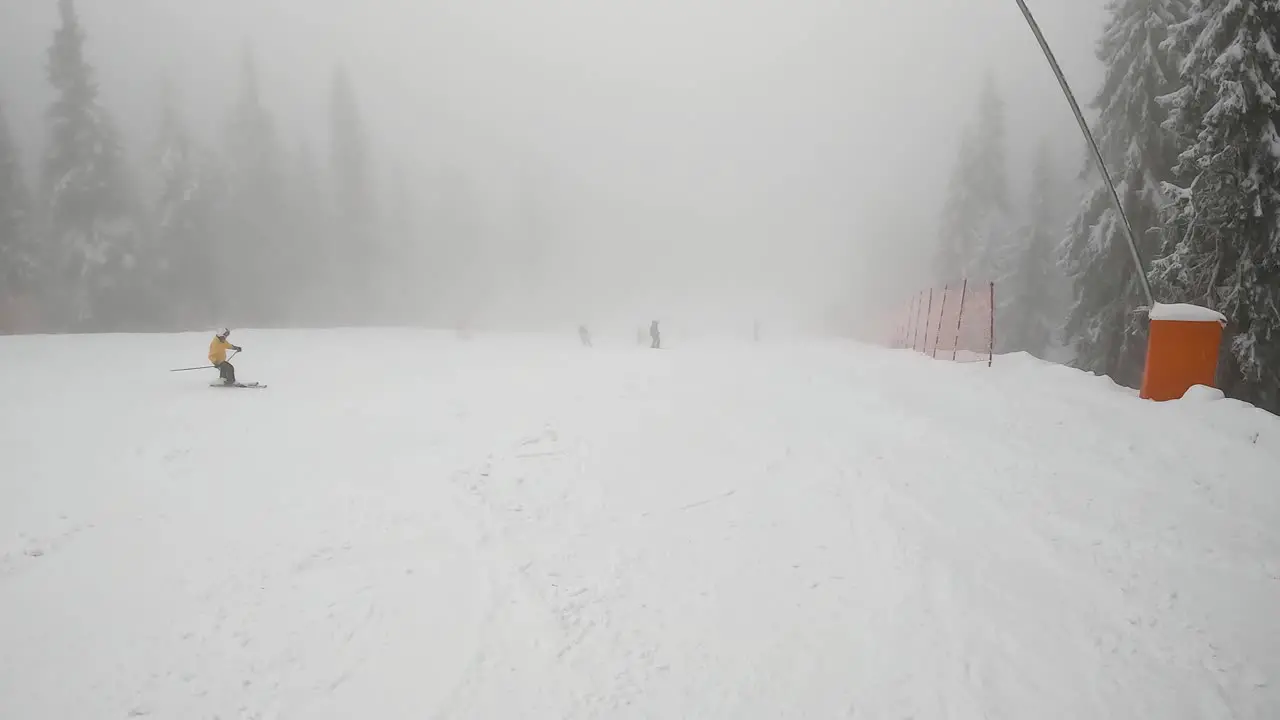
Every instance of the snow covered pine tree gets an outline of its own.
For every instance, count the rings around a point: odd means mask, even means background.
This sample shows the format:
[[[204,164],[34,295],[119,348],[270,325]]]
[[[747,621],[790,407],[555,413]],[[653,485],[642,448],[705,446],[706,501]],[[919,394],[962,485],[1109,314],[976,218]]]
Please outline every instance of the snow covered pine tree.
[[[1052,349],[1056,347],[1060,328],[1061,307],[1055,292],[1062,280],[1054,256],[1061,237],[1061,217],[1055,213],[1055,200],[1057,193],[1052,157],[1047,142],[1042,140],[1036,154],[1029,199],[1030,218],[1019,235],[1019,243],[1011,248],[1014,252],[1008,271],[999,282],[1004,297],[1008,298],[999,339],[1005,351],[1022,351],[1048,360]]]
[[[16,147],[2,106],[0,106],[0,333],[15,332],[30,328],[33,318],[28,317],[27,309],[36,286],[34,274],[36,268],[30,233],[30,195],[24,179]]]
[[[282,287],[282,279],[292,277],[288,269],[294,267],[297,249],[289,244],[283,169],[283,153],[275,123],[261,99],[257,68],[252,51],[246,48],[243,55],[240,94],[231,116],[224,155],[227,166],[227,197],[220,230],[222,237],[214,257],[214,271],[221,277],[236,277],[235,291],[225,284],[216,299],[223,319],[243,324],[251,323],[268,324],[285,320],[289,288]]]
[[[1188,144],[1177,162],[1179,186],[1169,186],[1175,197],[1179,235],[1168,242],[1165,254],[1154,265],[1154,275],[1169,297],[1207,305],[1228,317],[1227,338],[1218,374],[1224,392],[1280,413],[1280,134],[1277,130],[1280,114],[1280,0],[1196,0],[1189,19],[1176,28],[1176,43],[1188,53],[1181,67],[1182,87],[1161,99],[1171,110],[1166,126]]]
[[[976,124],[965,130],[940,224],[936,278],[939,283],[958,283],[961,278],[984,282],[999,277],[1007,264],[1013,232],[1010,217],[1004,104],[992,77],[988,75],[979,98]]]
[[[1178,151],[1175,137],[1161,125],[1168,115],[1156,99],[1176,88],[1178,53],[1163,45],[1173,25],[1187,19],[1188,0],[1112,0],[1108,7],[1111,17],[1095,53],[1105,66],[1105,79],[1091,106],[1100,112],[1094,131],[1101,152],[1115,175],[1117,189],[1145,258],[1152,258],[1160,248],[1164,232],[1159,215],[1167,201],[1161,183],[1172,179]],[[1074,303],[1065,322],[1065,343],[1075,349],[1074,366],[1111,377],[1118,383],[1136,388],[1140,383],[1145,353],[1145,322],[1136,309],[1144,304],[1124,231],[1108,192],[1091,158],[1086,173],[1092,175],[1092,187],[1071,226],[1061,255],[1074,289]]]
[[[125,156],[116,128],[107,112],[99,105],[97,89],[83,52],[84,36],[72,0],[60,0],[61,25],[49,51],[48,75],[57,95],[47,114],[50,142],[44,159],[42,197],[48,201],[49,237],[54,277],[51,285],[70,329],[89,330],[121,329],[126,321],[135,321],[144,315],[144,279],[138,269],[142,238],[137,209],[126,181]]]
[[[216,297],[218,276],[214,260],[218,239],[216,231],[221,187],[213,160],[198,149],[182,119],[170,86],[166,85],[162,94],[162,111],[159,137],[154,150],[153,171],[157,181],[153,205],[161,292],[170,316],[165,320],[180,327],[212,323],[217,316]]]

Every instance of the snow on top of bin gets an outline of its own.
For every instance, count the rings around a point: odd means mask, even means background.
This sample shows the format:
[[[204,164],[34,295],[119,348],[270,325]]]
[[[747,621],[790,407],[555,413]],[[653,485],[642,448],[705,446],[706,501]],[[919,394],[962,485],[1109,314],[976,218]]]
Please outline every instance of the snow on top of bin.
[[[1151,309],[1149,314],[1150,320],[1173,321],[1206,322],[1217,322],[1221,324],[1226,324],[1226,318],[1220,313],[1205,307],[1191,304],[1168,304],[1156,303]]]

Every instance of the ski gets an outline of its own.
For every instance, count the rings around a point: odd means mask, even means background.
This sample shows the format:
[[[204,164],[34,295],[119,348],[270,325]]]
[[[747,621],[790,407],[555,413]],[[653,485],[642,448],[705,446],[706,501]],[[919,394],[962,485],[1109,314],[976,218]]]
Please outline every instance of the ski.
[[[219,381],[216,381],[210,384],[211,387],[236,388],[259,389],[265,389],[268,385],[257,382],[226,384]]]

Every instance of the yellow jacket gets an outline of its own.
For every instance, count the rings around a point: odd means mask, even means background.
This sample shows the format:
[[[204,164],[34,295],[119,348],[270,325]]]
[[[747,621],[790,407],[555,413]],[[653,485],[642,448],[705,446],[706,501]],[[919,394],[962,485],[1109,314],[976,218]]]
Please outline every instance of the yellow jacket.
[[[227,350],[231,349],[240,350],[237,346],[230,344],[225,338],[215,337],[211,343],[209,349],[208,358],[211,364],[218,365],[226,361],[227,354]]]

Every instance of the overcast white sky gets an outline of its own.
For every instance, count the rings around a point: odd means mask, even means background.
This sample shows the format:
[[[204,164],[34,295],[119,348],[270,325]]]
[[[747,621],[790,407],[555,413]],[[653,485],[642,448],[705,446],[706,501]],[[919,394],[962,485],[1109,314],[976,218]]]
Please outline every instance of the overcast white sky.
[[[562,248],[548,259],[580,281],[563,303],[598,302],[631,312],[676,313],[681,300],[726,306],[824,302],[889,295],[921,283],[959,128],[973,113],[975,89],[986,70],[995,72],[1008,101],[1016,173],[1039,135],[1048,136],[1074,170],[1084,160],[1074,123],[1013,0],[190,0],[78,0],[106,105],[118,116],[134,151],[150,140],[162,72],[176,79],[193,122],[207,136],[222,126],[237,78],[239,53],[245,40],[255,46],[268,102],[283,126],[306,128],[310,144],[322,150],[327,85],[335,60],[344,62],[352,74],[385,171],[394,157],[420,178],[449,170],[466,179],[482,208],[525,201],[539,204],[546,232]],[[44,139],[39,119],[48,100],[43,74],[44,54],[56,21],[56,0],[0,0],[0,94],[33,164]],[[1091,54],[1104,18],[1101,0],[1029,0],[1083,102],[1090,97],[1102,70]]]

